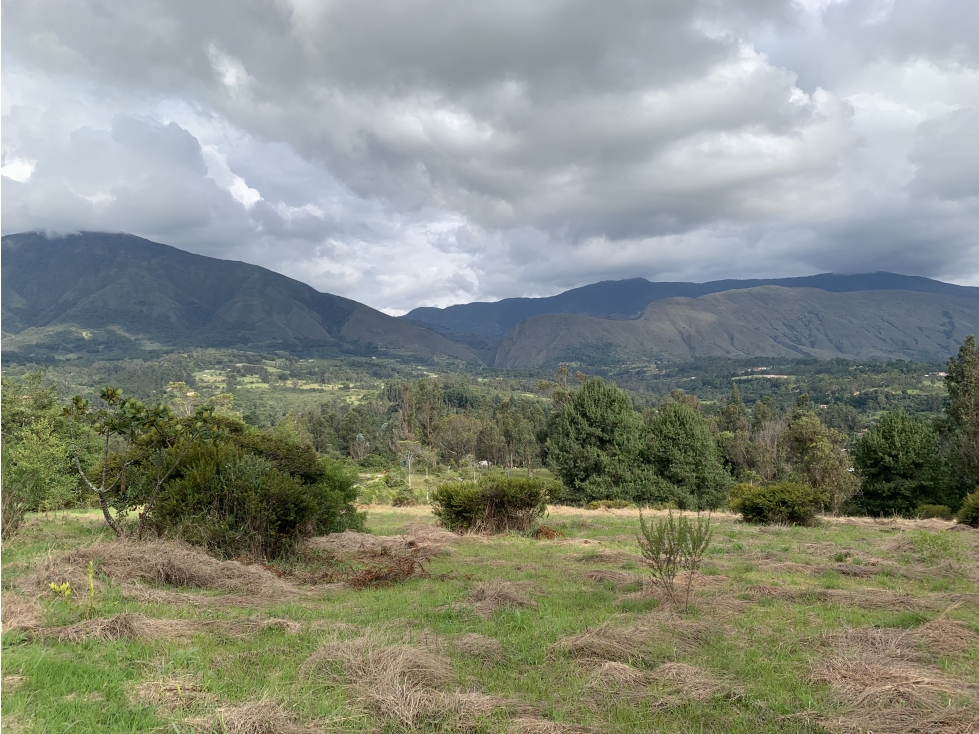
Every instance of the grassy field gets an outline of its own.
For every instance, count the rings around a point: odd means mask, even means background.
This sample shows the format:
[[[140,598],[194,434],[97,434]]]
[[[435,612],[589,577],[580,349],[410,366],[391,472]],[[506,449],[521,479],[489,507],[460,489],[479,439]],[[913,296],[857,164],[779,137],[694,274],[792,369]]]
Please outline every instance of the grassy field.
[[[677,610],[645,578],[635,538],[636,512],[553,509],[544,522],[561,535],[545,541],[517,535],[458,538],[436,528],[426,508],[370,507],[367,522],[373,536],[334,535],[310,544],[320,555],[337,557],[334,573],[316,577],[309,567],[222,564],[179,544],[119,545],[106,535],[96,514],[75,512],[33,518],[3,550],[3,732],[226,732],[230,734],[333,731],[518,732],[964,732],[979,729],[979,533],[938,521],[826,519],[816,528],[752,527],[720,514],[703,574],[694,578],[692,607]],[[420,574],[389,586],[358,588],[337,579],[400,559],[427,559]],[[73,592],[67,599],[48,585],[68,582]]]

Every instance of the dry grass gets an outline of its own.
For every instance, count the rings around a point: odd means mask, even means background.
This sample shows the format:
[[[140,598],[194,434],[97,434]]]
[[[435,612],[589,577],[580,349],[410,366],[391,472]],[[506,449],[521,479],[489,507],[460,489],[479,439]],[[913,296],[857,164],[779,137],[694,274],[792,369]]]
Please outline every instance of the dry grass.
[[[608,661],[601,664],[590,673],[588,683],[589,687],[607,691],[619,691],[642,685],[647,682],[649,677],[647,673],[624,663]]]
[[[467,597],[467,600],[478,616],[485,618],[491,617],[496,611],[506,608],[536,608],[537,604],[518,588],[516,584],[506,581],[491,581],[477,584]]]
[[[317,675],[348,685],[356,698],[377,716],[396,721],[399,725],[408,729],[435,722],[452,731],[464,731],[478,726],[495,713],[521,709],[506,700],[474,691],[462,691],[455,688],[455,677],[445,657],[418,647],[404,644],[387,644],[377,632],[354,639],[327,643],[311,655],[303,666],[303,673]],[[467,638],[484,652],[487,648],[485,640],[497,641],[477,635],[467,635],[457,640],[457,644]]]
[[[5,632],[16,629],[28,631],[38,628],[41,624],[44,613],[36,599],[18,595],[8,590],[3,592],[0,602],[0,619],[2,619],[2,631]]]
[[[243,564],[236,561],[221,561],[188,544],[177,541],[140,542],[122,540],[105,543],[99,543],[46,558],[38,565],[34,577],[35,587],[43,591],[52,583],[70,583],[76,593],[88,587],[87,573],[89,561],[94,562],[96,571],[96,585],[101,589],[104,577],[117,584],[135,581],[212,590],[261,598],[280,598],[297,594],[295,587],[260,566]]]
[[[924,709],[936,710],[948,705],[951,699],[961,698],[979,693],[979,688],[945,676],[937,669],[871,656],[856,656],[834,655],[816,661],[810,679],[813,684],[830,684],[836,698],[841,702],[852,706],[899,707],[909,706]]]
[[[666,682],[677,688],[684,697],[698,701],[706,702],[720,695],[729,698],[737,698],[743,695],[743,688],[720,678],[709,672],[695,666],[682,663],[664,663],[651,672],[651,677],[655,680]]]
[[[914,629],[892,628],[847,628],[821,636],[822,641],[831,649],[841,649],[878,658],[911,661],[950,655],[962,655],[979,646],[979,636],[964,624],[950,620],[943,616]]]
[[[562,638],[550,648],[553,653],[560,653],[581,660],[600,662],[613,662],[624,663],[635,662],[647,664],[653,659],[649,649],[649,644],[652,630],[645,627],[614,627],[607,623],[595,629]]]
[[[436,713],[443,703],[439,688],[454,680],[447,659],[418,648],[405,645],[386,645],[374,634],[355,639],[327,643],[309,657],[303,667],[306,672],[317,672],[334,677],[340,667],[340,680],[352,686],[356,694],[378,714],[395,719],[404,726],[411,727],[421,718]]]
[[[430,560],[444,554],[447,550],[447,546],[461,541],[461,537],[441,528],[421,523],[411,523],[404,526],[402,535],[392,536],[379,536],[347,530],[343,532],[309,539],[305,545],[309,548],[327,553],[341,559],[351,559],[367,558],[381,554],[401,554],[412,551],[419,560]]]
[[[635,574],[611,569],[595,569],[583,573],[582,577],[589,581],[600,583],[610,583],[616,586],[623,586],[641,581],[641,577]]]
[[[216,702],[217,697],[213,694],[207,693],[195,679],[186,676],[141,682],[133,689],[132,698],[135,704],[159,706],[170,712],[175,712],[191,708],[199,704]]]
[[[804,717],[814,720],[823,730],[834,733],[873,734],[979,734],[979,711],[955,707],[936,713],[923,712],[913,709],[852,709],[839,716],[831,717]]]
[[[520,716],[511,720],[508,731],[512,734],[575,734],[592,731],[584,728],[531,716]]]
[[[126,639],[147,641],[157,639],[178,640],[189,641],[201,628],[195,621],[176,619],[151,619],[135,613],[123,613],[112,617],[86,620],[71,625],[46,629],[36,635],[40,637],[56,639],[60,642],[79,642],[89,640],[99,640],[106,641]]]
[[[500,660],[503,656],[503,647],[497,639],[476,633],[468,633],[456,637],[453,642],[456,648],[468,656],[490,661]]]
[[[314,734],[323,730],[314,724],[304,724],[285,711],[277,704],[268,700],[257,701],[225,706],[217,709],[212,717],[188,721],[200,734]]]
[[[624,563],[634,563],[639,564],[643,563],[643,559],[641,555],[619,551],[602,549],[594,552],[585,553],[579,555],[574,558],[575,562],[584,563],[609,564],[620,565]]]

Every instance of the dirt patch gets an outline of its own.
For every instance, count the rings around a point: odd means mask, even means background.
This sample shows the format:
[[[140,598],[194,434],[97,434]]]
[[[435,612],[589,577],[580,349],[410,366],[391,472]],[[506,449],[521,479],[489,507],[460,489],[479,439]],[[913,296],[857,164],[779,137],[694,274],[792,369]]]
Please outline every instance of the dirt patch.
[[[23,675],[13,674],[15,675],[7,675],[2,677],[2,689],[8,692],[12,692],[21,687],[25,679]]]
[[[304,724],[269,699],[220,707],[211,717],[191,720],[187,722],[202,734],[315,734],[322,732],[322,728],[312,724]]]
[[[3,592],[0,602],[0,618],[2,618],[2,631],[6,632],[11,630],[18,629],[29,631],[40,627],[45,613],[36,599],[20,596],[8,590]]]
[[[500,660],[503,656],[503,647],[497,639],[476,633],[470,633],[457,636],[454,640],[454,646],[468,656],[490,661]]]
[[[77,594],[88,588],[88,562],[94,563],[96,589],[104,588],[106,580],[119,584],[136,581],[217,591],[261,598],[280,598],[295,595],[299,590],[259,565],[247,565],[234,561],[221,561],[186,543],[174,541],[135,542],[126,540],[101,543],[45,558],[38,566],[34,576],[35,588],[45,592],[51,583],[69,583]]]
[[[217,699],[216,695],[206,692],[195,679],[185,676],[143,682],[134,687],[131,698],[138,704],[159,706],[171,712],[175,712],[188,709],[202,703],[214,703]]]
[[[537,604],[522,590],[533,586],[533,584],[517,584],[506,581],[490,581],[477,584],[467,597],[467,601],[476,614],[484,618],[491,617],[498,610],[508,608],[536,608]]]

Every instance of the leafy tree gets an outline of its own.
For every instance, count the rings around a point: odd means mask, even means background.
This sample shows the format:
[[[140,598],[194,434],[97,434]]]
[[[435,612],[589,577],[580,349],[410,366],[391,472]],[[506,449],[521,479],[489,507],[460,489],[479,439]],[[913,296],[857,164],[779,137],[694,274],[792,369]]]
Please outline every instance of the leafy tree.
[[[671,493],[681,501],[681,506],[691,506],[696,509],[714,509],[722,504],[731,481],[723,465],[721,451],[705,417],[687,402],[670,401],[654,413],[648,414],[646,424],[646,441],[640,456],[654,474],[680,491]],[[664,501],[651,496],[648,501]]]
[[[747,411],[741,399],[736,383],[732,388],[731,397],[722,409],[719,425],[721,431],[734,433],[741,432],[746,432],[748,429],[748,416]]]
[[[378,444],[375,429],[371,420],[365,409],[361,406],[356,406],[349,411],[340,422],[337,431],[337,435],[341,450],[356,460],[361,460],[370,452],[371,448]]]
[[[567,497],[575,501],[618,498],[623,494],[630,494],[636,473],[641,436],[641,425],[628,395],[613,384],[607,384],[599,377],[588,380],[571,396],[563,410],[552,415],[552,425],[548,442],[548,457],[552,467],[568,490]]]
[[[188,450],[198,442],[207,439],[214,429],[214,417],[210,407],[198,407],[194,415],[179,419],[167,405],[159,404],[151,408],[135,398],[125,398],[120,389],[108,387],[101,390],[97,408],[77,394],[64,411],[70,429],[73,459],[84,485],[96,494],[106,522],[118,536],[122,534],[122,528],[110,512],[110,493],[114,490],[124,493],[126,489],[126,471],[132,464],[140,467],[147,480],[145,493],[132,503],[144,505],[139,517],[138,532],[142,532],[148,518],[152,513],[164,484],[179,465]],[[101,445],[101,466],[94,480],[88,476],[81,463],[80,436],[85,429],[90,429],[99,437]]]
[[[979,486],[979,347],[974,335],[968,337],[960,348],[957,357],[948,359],[945,383],[949,394],[945,410],[948,423],[943,427],[946,451],[957,474],[967,487]]]
[[[435,437],[435,442],[444,460],[459,462],[465,457],[475,453],[480,431],[482,425],[478,418],[468,413],[456,413],[444,417],[439,422]]]
[[[823,426],[816,413],[807,410],[796,413],[790,422],[786,435],[787,453],[797,479],[828,496],[829,508],[834,514],[839,513],[844,503],[852,497],[858,486],[847,451],[847,439],[841,433]]]
[[[857,500],[858,505],[870,515],[899,514],[909,515],[921,504],[948,504],[949,476],[941,457],[937,435],[930,426],[914,419],[902,409],[886,414],[857,442],[854,452],[854,464],[863,477],[862,493]]]

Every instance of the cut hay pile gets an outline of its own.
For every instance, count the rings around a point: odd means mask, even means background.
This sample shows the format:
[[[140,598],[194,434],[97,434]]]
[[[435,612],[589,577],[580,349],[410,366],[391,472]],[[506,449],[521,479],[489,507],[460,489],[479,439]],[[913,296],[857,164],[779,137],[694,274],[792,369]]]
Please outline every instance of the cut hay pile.
[[[595,688],[606,691],[620,691],[644,685],[648,681],[649,677],[647,673],[624,663],[608,661],[601,664],[590,673],[588,683],[589,687]]]
[[[470,727],[509,706],[501,699],[476,692],[444,691],[455,681],[447,658],[417,647],[401,644],[386,644],[378,635],[366,635],[355,639],[326,643],[309,657],[303,667],[303,672],[348,685],[352,691],[375,715],[394,720],[403,727],[410,728],[436,722],[446,723],[457,729]]]
[[[221,707],[215,711],[214,715],[207,718],[187,721],[199,734],[318,734],[323,729],[313,724],[304,724],[270,700],[261,700]]]
[[[212,703],[217,700],[217,696],[205,691],[198,681],[188,676],[172,677],[160,680],[145,681],[137,685],[133,690],[131,698],[137,704],[158,706],[170,712],[175,712],[191,708],[199,704]]]
[[[965,624],[953,621],[942,616],[917,628],[910,629],[896,628],[847,628],[822,635],[821,639],[831,648],[848,650],[855,653],[896,660],[917,660],[948,655],[962,655],[979,646],[979,636]]]
[[[650,664],[657,656],[651,648],[653,630],[648,627],[615,627],[606,623],[600,627],[579,634],[564,637],[552,646],[551,651],[584,661]]]
[[[467,601],[476,614],[484,618],[490,617],[498,610],[508,608],[536,608],[537,604],[521,590],[519,585],[506,581],[490,581],[476,585],[467,597]],[[523,583],[524,588],[529,585]]]
[[[681,663],[664,663],[651,672],[651,677],[655,680],[668,683],[675,687],[683,697],[701,702],[705,702],[719,696],[730,698],[737,698],[744,694],[742,687],[724,680],[709,672],[695,666]]]
[[[43,610],[36,599],[24,597],[7,590],[0,597],[0,619],[2,619],[2,631],[5,632],[16,629],[30,631],[40,626],[44,615]]]
[[[50,583],[70,583],[76,594],[88,588],[88,567],[90,561],[94,563],[96,587],[102,589],[105,578],[117,584],[140,582],[187,587],[264,598],[280,598],[297,594],[295,587],[260,566],[243,564],[236,561],[221,561],[190,545],[179,541],[140,542],[120,540],[106,543],[99,543],[46,558],[37,567],[34,578],[36,589],[47,590]]]
[[[856,706],[870,704],[878,707],[909,706],[925,709],[947,706],[949,700],[979,694],[979,688],[945,676],[937,669],[868,656],[862,657],[836,655],[816,661],[810,679],[813,684],[829,684],[840,702]]]
[[[631,584],[641,582],[641,576],[623,571],[608,569],[595,569],[583,572],[582,577],[589,581],[597,583],[608,583],[617,587]]]
[[[466,655],[488,661],[500,660],[503,656],[503,647],[497,639],[476,633],[470,633],[457,636],[454,640],[454,646]]]
[[[304,546],[308,548],[323,552],[341,559],[350,558],[367,558],[378,555],[401,553],[412,550],[420,560],[430,560],[446,553],[448,546],[462,541],[460,536],[435,526],[418,523],[412,523],[404,526],[402,535],[390,536],[379,536],[347,530],[339,533],[309,539]]]
[[[531,716],[521,716],[511,720],[508,730],[511,734],[576,734],[588,732],[592,730],[572,725]]]
[[[46,629],[37,636],[48,638],[54,638],[61,642],[78,642],[90,640],[110,641],[124,639],[136,640],[171,639],[188,640],[200,629],[196,622],[188,620],[166,619],[150,619],[135,613],[123,613],[112,617],[86,620],[68,626]]]

